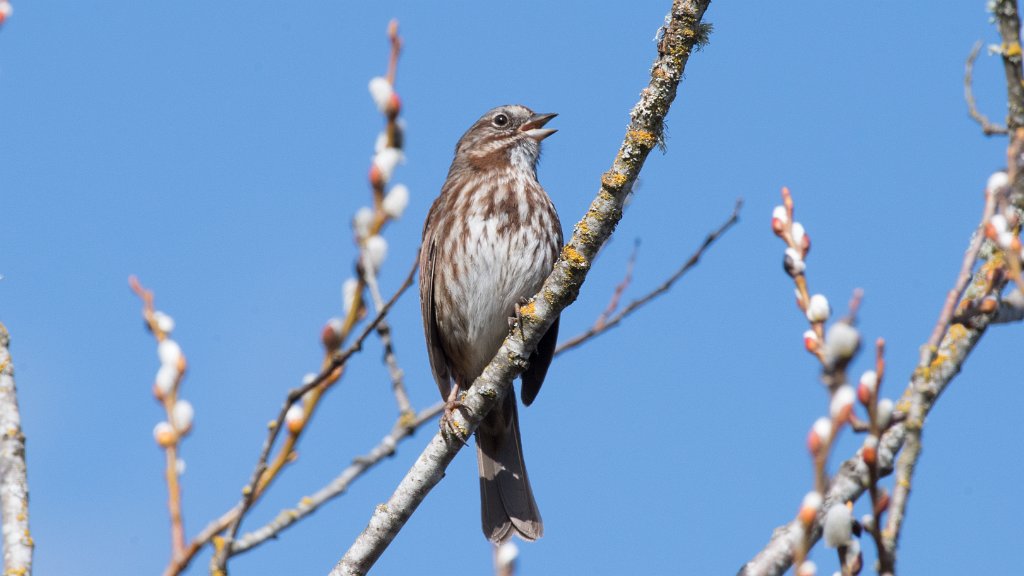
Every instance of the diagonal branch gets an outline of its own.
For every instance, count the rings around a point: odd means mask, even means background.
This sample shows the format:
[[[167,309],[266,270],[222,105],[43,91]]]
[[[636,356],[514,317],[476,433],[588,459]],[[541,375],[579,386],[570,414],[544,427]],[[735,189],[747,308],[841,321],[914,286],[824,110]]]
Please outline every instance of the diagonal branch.
[[[398,444],[410,436],[425,423],[431,421],[443,410],[444,404],[440,402],[412,416],[414,418],[407,424],[403,419],[396,423],[391,432],[366,454],[357,458],[328,484],[310,496],[302,498],[294,508],[283,510],[271,521],[262,527],[240,537],[233,544],[231,554],[235,555],[249,550],[270,538],[275,538],[281,532],[318,509],[324,504],[345,492],[353,482],[383,460],[393,455]]]
[[[9,334],[6,328],[0,323],[0,428],[3,432],[0,438],[0,517],[2,521],[4,574],[31,575],[34,543],[29,531],[27,466],[25,460],[25,438],[21,428],[14,376],[9,349]]]
[[[969,322],[950,324],[948,299],[933,333],[941,336],[939,344],[922,356],[922,363],[914,373],[896,409],[905,416],[904,421],[893,426],[880,438],[877,453],[878,477],[888,476],[896,468],[901,469],[894,492],[887,527],[881,534],[886,543],[885,560],[890,569],[895,560],[895,544],[902,521],[914,466],[920,453],[920,436],[924,421],[939,396],[958,373],[998,311],[994,310],[978,313]],[[793,547],[802,544],[805,533],[798,519],[774,530],[768,544],[738,572],[739,576],[763,576],[782,575],[793,562]],[[821,537],[825,511],[833,505],[857,500],[871,484],[870,468],[858,453],[843,463],[832,479],[821,511],[806,536],[811,545]],[[964,270],[969,274],[980,244],[977,238],[983,236],[980,231],[971,242],[955,287],[949,294],[962,294],[965,301],[977,300],[993,289],[988,279],[989,272],[983,265],[965,288],[963,284]],[[985,215],[990,215],[990,202],[986,202]],[[899,464],[894,464],[901,449]]]
[[[1022,71],[1022,50],[1020,42],[1020,21],[1017,0],[998,0],[995,4],[993,11],[1002,41],[1000,48],[1007,84],[1008,97],[1007,102],[1008,108],[1007,127],[1011,132],[1024,126],[1024,71]]]
[[[243,497],[235,509],[238,511],[227,527],[228,534],[226,540],[227,545],[222,546],[211,562],[215,569],[223,570],[231,548],[231,544],[238,532],[242,520],[261,492],[260,488],[266,485],[262,479],[267,469],[268,456],[285,422],[288,409],[308,392],[330,381],[332,374],[343,365],[352,354],[360,350],[364,341],[384,319],[391,307],[412,283],[418,264],[414,262],[404,282],[387,303],[382,306],[374,320],[367,325],[353,344],[343,352],[335,355],[324,370],[315,378],[301,387],[290,391],[274,423],[269,430],[250,481],[243,490]]]
[[[276,419],[271,424],[257,463],[249,482],[243,490],[243,497],[240,502],[207,525],[188,545],[182,553],[175,556],[164,570],[164,576],[172,576],[183,572],[198,552],[221,532],[228,529],[233,537],[237,532],[242,518],[251,506],[258,495],[258,487],[264,476],[270,451],[284,425],[288,409],[306,394],[317,387],[329,385],[336,381],[335,374],[348,360],[352,355],[361,351],[364,342],[386,316],[395,303],[412,284],[418,261],[414,261],[412,266],[402,284],[380,310],[374,319],[365,326],[350,346],[343,350],[335,352],[318,375],[301,386],[289,391]],[[222,561],[226,561],[227,554],[220,554]]]
[[[469,435],[509,389],[513,380],[525,369],[530,354],[561,311],[575,299],[597,252],[611,235],[622,214],[623,204],[649,153],[663,139],[664,119],[674,99],[688,58],[706,31],[700,22],[711,0],[675,0],[667,18],[663,36],[658,46],[659,54],[652,68],[650,81],[632,112],[628,131],[610,170],[602,176],[600,190],[586,214],[577,224],[573,235],[533,303],[521,309],[522,328],[509,335],[493,359],[467,393],[463,401],[467,414],[458,425]],[[433,487],[439,483],[447,467],[464,444],[462,440],[438,432],[387,502],[376,507],[368,525],[332,571],[332,575],[366,574]]]

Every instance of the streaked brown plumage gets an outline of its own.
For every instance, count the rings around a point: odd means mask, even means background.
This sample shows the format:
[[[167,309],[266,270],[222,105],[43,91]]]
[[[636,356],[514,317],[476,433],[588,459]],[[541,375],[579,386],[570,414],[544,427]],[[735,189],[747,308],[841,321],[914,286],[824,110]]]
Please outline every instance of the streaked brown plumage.
[[[453,407],[459,393],[467,389],[494,356],[508,332],[508,318],[514,316],[519,302],[534,295],[551,271],[562,242],[561,226],[553,205],[535,176],[541,141],[556,131],[542,128],[555,114],[535,114],[524,106],[512,105],[495,108],[475,122],[459,140],[448,176],[426,219],[420,255],[420,293],[425,332],[431,367],[442,396]],[[483,532],[495,543],[516,535],[531,541],[542,536],[543,526],[523,461],[515,395],[510,392],[476,429]],[[542,339],[521,379],[523,403],[531,405],[542,384],[556,344],[558,325],[557,319]]]

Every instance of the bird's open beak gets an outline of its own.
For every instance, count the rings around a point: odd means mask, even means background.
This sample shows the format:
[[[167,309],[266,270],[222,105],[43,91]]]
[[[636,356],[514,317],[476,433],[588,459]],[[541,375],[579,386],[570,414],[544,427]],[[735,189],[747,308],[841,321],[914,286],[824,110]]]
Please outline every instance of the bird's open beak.
[[[544,114],[534,114],[531,118],[518,129],[531,138],[538,142],[555,133],[558,130],[552,129],[546,129],[542,127],[558,115],[555,113],[548,113]]]

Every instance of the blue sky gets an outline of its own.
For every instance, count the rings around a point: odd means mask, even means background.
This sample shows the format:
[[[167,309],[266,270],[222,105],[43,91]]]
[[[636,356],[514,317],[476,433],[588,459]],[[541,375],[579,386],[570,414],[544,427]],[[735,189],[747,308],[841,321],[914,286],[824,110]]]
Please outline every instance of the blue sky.
[[[149,392],[158,361],[126,279],[133,272],[156,291],[158,307],[174,316],[191,367],[181,394],[196,406],[196,428],[183,447],[186,527],[190,536],[236,501],[285,392],[319,364],[318,329],[341,309],[340,285],[352,271],[351,214],[370,200],[365,175],[380,121],[366,90],[367,81],[386,69],[386,22],[398,17],[406,44],[397,79],[407,125],[407,161],[394,176],[413,192],[407,214],[386,231],[391,255],[380,280],[387,294],[399,283],[417,248],[422,218],[444,179],[456,139],[485,109],[510,102],[559,113],[539,171],[568,231],[583,212],[611,161],[656,49],[652,41],[670,2],[519,2],[514,8],[474,3],[248,3],[20,2],[0,33],[0,319],[11,331],[28,453],[37,574],[134,574],[161,571],[169,549],[161,455],[150,434],[162,413]],[[664,279],[729,212],[737,196],[747,200],[741,222],[677,288],[612,332],[556,360],[537,403],[521,413],[526,458],[547,531],[541,542],[521,546],[521,574],[733,573],[766,543],[773,528],[792,517],[813,480],[803,438],[827,407],[814,360],[801,347],[802,319],[768,222],[781,185],[790,186],[814,246],[808,261],[811,291],[825,293],[841,311],[854,288],[863,287],[862,333],[889,341],[887,395],[902,391],[980,215],[984,182],[1005,161],[1005,140],[985,138],[967,116],[962,95],[963,62],[975,39],[998,40],[980,0],[927,9],[911,3],[715,2],[706,16],[716,27],[709,47],[692,58],[668,123],[668,152],[652,154],[624,220],[561,325],[565,337],[585,329],[603,309],[637,238],[642,242],[630,297],[641,294]],[[929,420],[900,556],[906,574],[1012,573],[1024,506],[1007,481],[1024,475],[1018,417],[1024,393],[1009,362],[1020,352],[1020,327],[992,328]],[[396,414],[378,344],[372,342],[330,394],[300,446],[300,456],[242,528],[254,528],[326,481],[385,434]],[[480,533],[475,459],[465,450],[378,564],[379,574],[490,571],[490,549]],[[428,441],[430,426],[338,500],[276,540],[231,562],[237,574],[327,573]],[[397,351],[417,407],[437,400],[423,345],[417,300],[410,292],[393,311]],[[997,121],[1005,111],[1001,62],[983,55],[975,75],[979,105]],[[846,434],[836,450],[844,458],[860,443]],[[815,553],[824,574],[837,567],[830,553]],[[852,368],[857,374],[871,363],[865,355]],[[206,573],[206,554],[190,573]]]

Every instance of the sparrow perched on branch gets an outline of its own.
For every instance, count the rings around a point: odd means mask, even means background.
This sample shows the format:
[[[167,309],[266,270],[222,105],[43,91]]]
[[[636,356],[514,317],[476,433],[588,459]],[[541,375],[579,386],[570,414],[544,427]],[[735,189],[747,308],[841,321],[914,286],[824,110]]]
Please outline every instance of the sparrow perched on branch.
[[[495,355],[508,333],[509,318],[518,314],[518,305],[538,292],[557,259],[562,242],[562,228],[552,202],[536,178],[541,141],[556,131],[543,127],[557,114],[536,114],[522,105],[496,107],[479,118],[459,140],[448,176],[426,219],[419,259],[421,308],[431,367],[446,407],[446,419],[460,406],[459,394],[468,389]],[[483,532],[495,544],[516,535],[531,542],[543,535],[542,520],[532,492],[524,462],[514,393],[508,393],[476,429]],[[520,380],[523,404],[530,405],[539,391],[554,353],[558,329],[557,318],[540,342]]]

